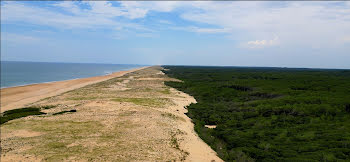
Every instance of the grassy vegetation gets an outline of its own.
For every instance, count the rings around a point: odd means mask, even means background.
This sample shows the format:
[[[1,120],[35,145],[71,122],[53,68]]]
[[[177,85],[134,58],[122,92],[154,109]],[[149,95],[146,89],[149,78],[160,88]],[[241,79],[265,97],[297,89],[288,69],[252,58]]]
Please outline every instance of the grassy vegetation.
[[[165,89],[160,91],[162,94],[166,94],[166,95],[170,94],[170,89],[168,88]]]
[[[171,147],[175,148],[176,149],[181,151],[182,155],[181,161],[185,161],[186,157],[190,154],[188,152],[181,149],[179,143],[179,141],[176,136],[180,134],[181,134],[185,133],[180,130],[178,128],[177,130],[171,133],[171,137],[170,142]],[[177,160],[172,160],[175,161]]]
[[[11,120],[28,116],[35,115],[39,115],[44,114],[46,113],[40,112],[41,108],[35,107],[29,107],[27,108],[23,108],[11,110],[6,111],[1,114],[1,117],[0,124],[3,124]]]
[[[28,143],[36,147],[32,147],[24,152],[27,154],[32,154],[37,156],[41,156],[45,157],[45,161],[61,161],[69,157],[73,157],[79,155],[78,159],[83,159],[87,157],[88,148],[84,146],[85,140],[87,138],[92,138],[90,134],[96,134],[101,132],[102,125],[96,121],[77,121],[61,120],[57,121],[47,120],[30,120],[25,122],[21,121],[10,123],[6,126],[7,130],[15,130],[24,129],[29,130],[35,132],[42,132],[42,135],[30,138],[26,138],[22,139],[24,143]],[[72,146],[68,146],[71,144],[76,144]],[[99,139],[98,137],[95,138]]]
[[[162,113],[161,115],[165,117],[167,117],[174,120],[180,120],[185,121],[185,119],[176,115],[175,115],[171,113]]]
[[[174,133],[171,137],[170,143],[173,148],[180,149],[179,146],[179,144],[177,138],[176,138]]]
[[[77,96],[73,97],[67,99],[69,100],[77,100],[75,101],[82,100],[94,100],[99,99],[102,97],[92,96]]]
[[[133,103],[137,105],[146,106],[160,106],[164,105],[165,101],[167,101],[167,99],[161,98],[116,98],[112,99],[112,101],[121,102],[129,102]]]
[[[289,69],[285,68],[245,68],[223,67],[193,67],[165,66],[171,71],[162,71],[168,75],[185,82],[166,82],[166,85],[176,88],[195,97],[198,103],[188,106],[188,115],[195,122],[195,129],[199,136],[215,150],[221,158],[227,161],[319,161],[350,161],[350,70]],[[203,125],[217,125],[216,129],[208,129]]]
[[[57,107],[57,105],[43,105],[45,106],[40,106],[40,108],[45,109],[51,109]]]

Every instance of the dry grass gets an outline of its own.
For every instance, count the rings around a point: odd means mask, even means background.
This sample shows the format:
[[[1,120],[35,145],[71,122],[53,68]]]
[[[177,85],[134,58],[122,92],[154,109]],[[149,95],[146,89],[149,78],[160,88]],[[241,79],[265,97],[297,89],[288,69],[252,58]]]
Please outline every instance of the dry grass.
[[[122,77],[112,79],[67,92],[58,96],[48,98],[32,104],[40,106],[55,105],[42,110],[47,114],[42,117],[31,116],[11,121],[1,126],[2,138],[1,144],[2,150],[2,158],[21,155],[32,156],[41,160],[56,161],[69,160],[120,161],[162,161],[175,160],[179,161],[184,159],[189,154],[180,149],[177,137],[179,133],[173,133],[178,131],[175,126],[177,120],[184,120],[184,119],[168,112],[164,112],[166,107],[173,106],[172,98],[177,96],[163,84],[164,80],[171,79],[159,73],[160,67],[153,67],[127,74]],[[36,132],[35,136],[24,137],[18,135],[18,130],[25,130],[29,132]],[[56,113],[68,111],[73,109],[78,111],[71,113],[65,113],[58,115],[52,115]]]

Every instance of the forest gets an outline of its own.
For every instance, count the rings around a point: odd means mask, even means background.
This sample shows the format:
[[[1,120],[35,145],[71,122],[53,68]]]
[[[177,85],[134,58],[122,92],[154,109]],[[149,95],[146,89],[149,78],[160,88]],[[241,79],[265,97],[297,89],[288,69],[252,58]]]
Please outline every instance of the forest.
[[[350,161],[350,70],[291,68],[210,67],[198,66],[164,66],[163,72],[169,76],[184,81],[182,82],[164,82],[168,86],[173,87],[192,96],[197,100],[197,104],[192,104],[187,107],[188,111],[187,115],[192,119],[195,125],[195,130],[202,139],[215,150],[222,159],[226,161],[305,161]],[[206,128],[205,125],[216,125],[214,129]]]

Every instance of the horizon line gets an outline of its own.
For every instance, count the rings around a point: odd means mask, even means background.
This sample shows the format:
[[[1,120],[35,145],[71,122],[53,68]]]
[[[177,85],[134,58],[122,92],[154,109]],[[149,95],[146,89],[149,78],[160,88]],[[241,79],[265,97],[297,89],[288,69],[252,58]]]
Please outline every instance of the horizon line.
[[[199,65],[193,64],[189,65],[179,64],[144,64],[130,63],[132,64],[124,63],[126,64],[120,63],[104,63],[80,62],[59,62],[41,61],[20,61],[4,60],[0,60],[0,62],[22,62],[41,63],[58,63],[77,64],[92,64],[119,65],[130,65],[149,66],[187,66],[196,67],[194,66],[201,67],[228,67],[247,68],[272,68],[291,69],[309,69],[328,70],[350,70],[350,68],[327,68],[309,67],[298,67],[280,66],[250,66],[238,65],[240,66],[234,65]]]

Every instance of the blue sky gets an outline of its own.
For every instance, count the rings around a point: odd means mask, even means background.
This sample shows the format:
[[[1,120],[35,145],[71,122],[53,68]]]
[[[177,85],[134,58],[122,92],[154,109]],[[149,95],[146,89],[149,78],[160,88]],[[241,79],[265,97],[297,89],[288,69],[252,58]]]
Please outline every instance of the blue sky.
[[[113,2],[93,1],[88,2],[82,1],[71,2],[67,1],[56,2],[52,1],[6,2],[1,1],[1,60],[24,61],[106,63],[127,64],[157,64],[255,66],[300,67],[331,68],[350,68],[350,2],[271,2],[267,1],[237,2],[218,2],[202,1],[198,2],[170,1],[163,2],[159,1],[152,2],[132,1]]]

